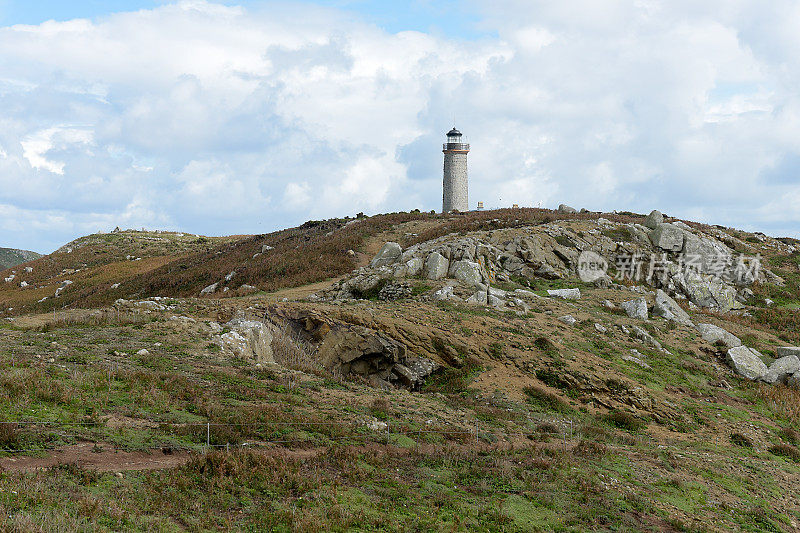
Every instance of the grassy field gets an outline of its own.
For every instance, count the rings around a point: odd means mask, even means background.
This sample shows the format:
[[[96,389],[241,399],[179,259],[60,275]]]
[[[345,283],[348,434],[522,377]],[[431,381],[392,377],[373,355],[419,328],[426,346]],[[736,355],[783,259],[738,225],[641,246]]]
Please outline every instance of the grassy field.
[[[560,215],[540,210],[506,210],[445,218],[424,213],[403,213],[360,219],[323,221],[268,235],[208,239],[190,235],[137,232],[92,236],[35,263],[29,293],[0,285],[0,301],[46,313],[0,320],[0,509],[4,530],[15,531],[345,531],[791,531],[800,529],[800,505],[794,495],[800,487],[800,394],[795,388],[752,383],[733,376],[719,347],[702,342],[696,331],[664,320],[636,321],[603,305],[604,299],[631,299],[630,294],[565,280],[524,282],[537,294],[526,313],[426,300],[438,282],[414,280],[413,298],[397,302],[361,301],[327,303],[291,302],[281,304],[403,337],[411,353],[450,362],[418,391],[373,389],[362,378],[331,373],[300,344],[276,353],[276,364],[259,365],[230,356],[214,339],[237,313],[256,318],[278,299],[265,296],[194,298],[202,287],[235,270],[236,284],[251,283],[264,291],[297,286],[341,275],[369,258],[386,238],[408,245],[442,235],[556,220]],[[691,310],[694,320],[720,324],[772,359],[777,346],[799,341],[800,268],[796,255],[771,253],[766,262],[786,283],[756,285],[747,317]],[[165,294],[162,312],[131,304],[102,307],[117,298]],[[67,277],[73,281],[54,310],[45,303],[24,303],[52,291]],[[544,297],[548,288],[581,287],[582,299],[573,303]],[[625,329],[638,324],[665,348],[646,344]],[[556,317],[573,313],[577,324],[568,328]],[[757,246],[757,239],[736,233],[745,246]],[[636,350],[645,366],[621,357]],[[522,280],[510,280],[502,288],[513,291]],[[637,214],[624,213],[619,220],[641,220]]]
[[[259,367],[220,355],[205,326],[219,311],[213,302],[174,300],[175,313],[192,314],[198,322],[180,327],[165,314],[101,314],[34,327],[1,326],[0,333],[0,413],[2,417],[0,505],[8,530],[24,531],[121,530],[205,531],[219,529],[305,531],[344,530],[474,530],[489,531],[582,530],[689,531],[733,529],[786,531],[796,527],[800,510],[789,495],[800,481],[795,444],[800,434],[800,396],[795,390],[738,383],[725,393],[715,386],[713,366],[679,353],[663,354],[650,373],[615,359],[614,366],[652,391],[672,390],[668,399],[690,416],[682,422],[587,409],[567,384],[539,370],[537,385],[518,401],[480,385],[484,376],[499,371],[515,348],[530,340],[536,358],[563,365],[564,347],[533,338],[538,326],[527,317],[463,314],[456,308],[428,308],[441,324],[453,319],[464,334],[480,335],[484,320],[488,331],[502,330],[508,337],[500,355],[436,376],[421,393],[385,392],[307,366],[302,374],[289,365]],[[31,460],[88,442],[104,468],[65,465],[43,471],[14,469],[14,462]],[[116,467],[114,457],[133,450],[148,450],[154,461],[165,453],[184,454],[176,469],[144,471]]]

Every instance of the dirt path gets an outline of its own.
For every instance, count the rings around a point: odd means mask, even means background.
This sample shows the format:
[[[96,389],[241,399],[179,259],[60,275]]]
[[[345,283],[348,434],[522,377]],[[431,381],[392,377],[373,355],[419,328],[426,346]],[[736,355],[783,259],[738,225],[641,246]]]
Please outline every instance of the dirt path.
[[[160,450],[146,451],[128,451],[115,450],[110,446],[101,446],[97,449],[93,443],[82,443],[54,450],[44,457],[21,456],[0,457],[0,470],[10,472],[24,472],[50,468],[62,465],[74,465],[84,468],[104,472],[110,472],[138,470],[151,470],[173,468],[184,464],[190,459],[191,455],[188,451],[172,451],[166,454]]]

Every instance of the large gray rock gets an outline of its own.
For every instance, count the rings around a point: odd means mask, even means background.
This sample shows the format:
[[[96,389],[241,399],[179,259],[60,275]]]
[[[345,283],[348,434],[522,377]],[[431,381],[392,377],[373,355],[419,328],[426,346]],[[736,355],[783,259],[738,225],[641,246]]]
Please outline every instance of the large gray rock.
[[[682,250],[684,242],[684,231],[671,224],[665,223],[656,225],[649,237],[653,245],[663,250],[668,251],[677,252]]]
[[[487,305],[488,301],[488,296],[487,291],[479,290],[471,296],[466,299],[466,302],[476,304]]]
[[[386,242],[381,249],[372,260],[370,264],[371,268],[376,268],[393,264],[399,261],[402,254],[402,249],[398,243],[392,242]]]
[[[483,276],[481,266],[477,263],[465,260],[461,260],[453,263],[450,268],[451,274],[453,278],[463,282],[467,285],[473,287],[483,283]]]
[[[508,292],[504,290],[498,288],[492,287],[488,287],[488,291],[489,295],[494,296],[498,298],[507,298],[508,296]]]
[[[505,300],[499,297],[495,296],[491,294],[487,294],[487,305],[497,308],[501,308],[505,306]]]
[[[794,355],[800,357],[800,347],[777,347],[777,353],[779,357]]]
[[[412,358],[408,357],[405,362],[396,364],[393,368],[389,380],[393,382],[397,381],[404,386],[412,390],[418,389],[424,384],[427,377],[433,373],[439,368],[438,364],[431,360],[426,358]]]
[[[631,328],[631,335],[635,338],[642,341],[646,345],[656,349],[662,352],[666,352],[666,351],[657,339],[656,339],[641,327],[634,324]]]
[[[706,323],[696,325],[695,327],[699,332],[704,340],[712,344],[721,341],[726,347],[731,348],[742,346],[742,342],[739,338],[725,330],[715,325]]]
[[[415,277],[421,273],[423,269],[423,263],[422,258],[414,257],[405,262],[406,271],[408,276]]]
[[[580,289],[576,288],[567,288],[565,289],[556,289],[548,290],[547,292],[550,297],[555,297],[564,299],[569,300],[577,300],[581,298],[581,294]]]
[[[712,275],[717,277],[721,277],[728,272],[727,266],[730,260],[731,250],[721,243],[715,240],[699,236],[687,231],[684,234],[684,245],[682,251],[684,262],[689,268],[695,268],[703,273]]]
[[[664,223],[664,217],[662,213],[654,209],[645,219],[643,225],[651,229],[655,229],[660,224]]]
[[[690,270],[672,278],[676,285],[695,305],[708,308],[716,308],[723,312],[727,312],[733,309],[741,308],[742,304],[737,299],[737,290],[719,278],[708,275],[702,275],[695,271]]]
[[[673,299],[662,290],[658,289],[656,293],[655,302],[653,309],[653,315],[662,317],[668,320],[673,320],[681,324],[688,325],[692,324],[691,319],[687,312],[682,309],[674,299]]]
[[[225,325],[232,330],[215,338],[214,341],[224,350],[236,357],[260,363],[269,362],[275,362],[272,348],[273,334],[269,327],[261,322],[238,318],[231,321]]]
[[[443,301],[453,299],[454,295],[452,286],[446,286],[436,291],[432,294],[431,299],[435,301]]]
[[[424,267],[424,275],[427,279],[436,280],[444,278],[447,276],[449,265],[449,260],[439,253],[437,252],[432,252],[426,259]]]
[[[219,285],[219,282],[218,282],[208,286],[201,290],[201,295],[212,294],[216,291]]]
[[[565,315],[560,317],[559,316],[558,320],[570,326],[572,326],[578,321],[571,315]]]
[[[751,348],[744,346],[738,346],[728,350],[726,358],[727,363],[733,368],[736,373],[745,378],[754,381],[762,378],[769,370],[762,360],[759,352]]]
[[[578,213],[576,209],[569,206],[565,204],[560,204],[558,208],[558,212],[563,213],[571,214]]]
[[[767,372],[760,380],[773,384],[777,382],[786,383],[789,377],[800,370],[800,359],[795,355],[789,355],[775,360],[769,367]]]
[[[644,320],[648,320],[648,308],[646,300],[643,298],[622,302],[620,305],[630,318],[636,318]]]
[[[367,271],[357,275],[343,283],[342,287],[350,296],[347,297],[365,298],[372,294],[378,287],[381,283],[385,283],[386,276],[378,272]]]

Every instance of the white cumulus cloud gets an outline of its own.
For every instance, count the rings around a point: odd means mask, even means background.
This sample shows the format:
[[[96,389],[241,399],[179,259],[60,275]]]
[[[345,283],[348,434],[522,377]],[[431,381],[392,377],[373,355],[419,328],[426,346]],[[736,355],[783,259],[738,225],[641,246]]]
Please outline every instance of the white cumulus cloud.
[[[0,27],[0,245],[48,251],[80,234],[121,225],[159,227],[209,234],[264,232],[319,217],[441,206],[442,137],[454,120],[470,141],[470,200],[488,206],[569,204],[592,209],[663,210],[673,215],[699,217],[711,222],[797,234],[800,191],[800,43],[800,9],[791,1],[777,1],[768,10],[755,1],[668,2],[652,0],[559,2],[516,0],[463,4],[478,11],[484,36],[470,40],[417,31],[387,32],[352,12],[306,4],[271,3],[255,9],[191,0],[100,18]]]

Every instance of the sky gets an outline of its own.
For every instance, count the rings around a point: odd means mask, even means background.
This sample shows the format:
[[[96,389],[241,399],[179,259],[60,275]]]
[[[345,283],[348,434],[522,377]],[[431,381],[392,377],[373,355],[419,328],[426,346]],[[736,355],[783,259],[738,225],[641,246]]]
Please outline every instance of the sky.
[[[397,211],[440,209],[443,135],[455,124],[469,140],[470,204],[483,201],[486,207],[570,205],[597,211],[663,211],[668,215],[782,236],[800,236],[800,36],[800,5],[793,1],[727,1],[579,0],[412,1],[320,0],[315,2],[106,0],[81,2],[0,0],[0,246],[48,252],[79,236],[120,227],[175,230],[208,235],[263,233],[317,219]]]

